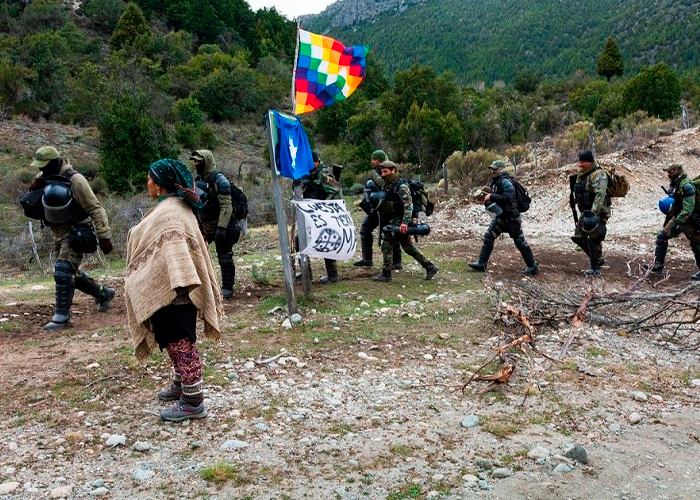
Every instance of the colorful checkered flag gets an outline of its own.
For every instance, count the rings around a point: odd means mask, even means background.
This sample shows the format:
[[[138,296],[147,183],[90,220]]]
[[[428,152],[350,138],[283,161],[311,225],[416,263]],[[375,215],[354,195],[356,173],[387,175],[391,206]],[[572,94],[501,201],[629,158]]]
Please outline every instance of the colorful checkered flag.
[[[319,35],[299,29],[298,34],[298,47],[294,75],[295,114],[297,115],[310,112],[346,99],[353,93],[363,80],[366,74],[366,57],[369,51],[368,46],[358,46],[346,47],[339,42],[329,37]]]

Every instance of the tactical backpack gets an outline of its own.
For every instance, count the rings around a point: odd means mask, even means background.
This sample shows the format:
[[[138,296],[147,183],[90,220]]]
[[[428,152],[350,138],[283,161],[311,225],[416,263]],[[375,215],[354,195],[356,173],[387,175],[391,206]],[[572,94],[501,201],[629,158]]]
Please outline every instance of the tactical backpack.
[[[416,218],[420,212],[424,212],[426,216],[431,216],[434,210],[434,202],[431,201],[422,182],[416,179],[412,179],[407,181],[410,189],[413,203],[413,210],[412,217]]]
[[[231,188],[232,209],[233,209],[232,217],[237,220],[245,220],[247,217],[249,212],[248,203],[248,199],[244,192],[222,173],[229,181]],[[221,172],[215,171],[210,175],[206,186],[198,186],[199,188],[204,190],[209,195],[209,186],[214,184],[216,175]]]
[[[614,166],[611,168],[603,168],[608,178],[608,182],[606,194],[610,197],[623,197],[627,195],[631,186],[625,175],[616,173]]]
[[[518,212],[522,213],[528,211],[530,207],[531,203],[531,198],[528,193],[524,186],[520,183],[514,178],[510,176],[508,176],[514,186],[515,192],[515,198]]]
[[[70,194],[71,179],[77,172],[71,168],[66,171],[63,175],[54,175],[40,178],[43,182],[43,187],[34,191],[30,191],[22,196],[19,200],[25,215],[30,218],[43,221],[47,226],[68,225],[76,223],[86,219],[88,215],[85,211],[71,196],[66,205],[61,211],[60,220],[53,223],[48,220],[44,205],[44,193],[47,187],[55,185],[65,186]]]

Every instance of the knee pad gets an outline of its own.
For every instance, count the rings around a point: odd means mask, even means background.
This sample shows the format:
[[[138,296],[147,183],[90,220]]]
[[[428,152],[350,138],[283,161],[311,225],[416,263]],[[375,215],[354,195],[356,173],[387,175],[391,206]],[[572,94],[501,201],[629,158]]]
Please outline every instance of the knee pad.
[[[233,264],[233,260],[232,253],[230,252],[218,256],[219,264],[222,266],[230,266]]]
[[[494,243],[495,241],[495,237],[491,231],[487,230],[484,235],[483,238],[484,243]]]
[[[656,239],[656,243],[659,244],[667,244],[669,239],[664,232],[659,232],[657,235]]]
[[[517,248],[526,247],[528,246],[525,237],[521,235],[515,238],[514,239],[514,243]]]
[[[59,279],[69,279],[73,278],[74,272],[74,266],[67,261],[62,260],[58,260],[55,265],[54,274],[54,278]]]

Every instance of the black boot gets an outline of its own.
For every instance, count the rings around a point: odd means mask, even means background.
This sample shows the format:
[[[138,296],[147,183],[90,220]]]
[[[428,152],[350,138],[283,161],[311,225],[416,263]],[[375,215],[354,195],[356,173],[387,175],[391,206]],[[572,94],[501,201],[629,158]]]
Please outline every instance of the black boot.
[[[479,256],[478,261],[468,263],[469,267],[473,270],[481,272],[484,272],[491,254],[494,247],[494,240],[485,238]]]
[[[337,267],[337,261],[329,259],[324,259],[324,263],[327,271],[327,275],[320,278],[319,282],[323,284],[328,283],[336,283],[339,281]]]
[[[57,261],[55,267],[54,275],[55,285],[55,293],[56,297],[55,312],[51,319],[51,321],[44,326],[45,329],[50,330],[67,328],[71,326],[70,319],[70,310],[72,303],[75,285],[72,265],[65,261]]]
[[[75,277],[75,288],[80,291],[94,297],[95,303],[99,312],[105,312],[108,310],[115,295],[115,291],[108,287],[96,283],[93,278],[82,272]]]
[[[426,270],[426,276],[423,280],[432,280],[432,278],[436,275],[439,270],[439,269],[436,265],[431,262],[428,262],[423,266]]]
[[[590,265],[589,269],[584,272],[584,276],[590,277],[601,276],[600,265],[600,257],[602,253],[602,242],[596,242],[589,238],[589,259]]]
[[[222,277],[222,288],[221,292],[224,299],[228,299],[232,298],[234,293],[233,291],[235,280],[235,266],[231,258],[231,261],[220,260],[220,264]]]
[[[391,270],[387,269],[382,269],[382,273],[378,275],[373,277],[372,280],[382,282],[388,282],[392,281]]]
[[[393,261],[392,270],[403,270],[402,261],[402,250],[400,244],[395,244],[393,248]]]
[[[372,234],[366,235],[361,233],[361,244],[362,258],[354,262],[353,265],[359,267],[372,267],[373,263],[373,238]]]
[[[535,275],[539,273],[539,268],[538,264],[535,259],[531,247],[527,243],[523,242],[523,243],[517,246],[525,263],[527,267],[521,272],[525,275]]]

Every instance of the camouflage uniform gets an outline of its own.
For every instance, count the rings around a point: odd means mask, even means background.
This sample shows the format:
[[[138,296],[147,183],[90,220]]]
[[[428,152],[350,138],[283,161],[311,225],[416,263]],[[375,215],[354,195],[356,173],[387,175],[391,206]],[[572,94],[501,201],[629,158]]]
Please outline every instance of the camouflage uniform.
[[[303,199],[332,200],[340,199],[339,183],[329,168],[319,162],[319,165],[312,170],[306,175],[300,179],[303,189]],[[330,259],[324,259],[327,274],[319,280],[323,283],[339,281],[337,266],[337,261]],[[297,236],[296,245],[298,251],[299,245]]]
[[[206,192],[206,203],[198,212],[204,238],[209,243],[214,241],[222,276],[222,294],[224,298],[232,298],[235,281],[235,268],[232,249],[240,237],[240,227],[237,220],[233,215],[233,208],[231,196],[232,189],[231,184],[224,174],[216,170],[216,166],[213,155],[210,150],[195,150],[190,157],[194,160],[201,161],[197,167],[197,173],[196,182],[198,187]]]
[[[384,184],[382,189],[387,195],[386,199],[379,208],[382,225],[390,225],[399,226],[403,223],[408,225],[412,224],[413,202],[409,184],[395,173],[383,178]],[[374,278],[379,281],[390,281],[393,264],[394,246],[400,244],[405,253],[412,257],[426,269],[426,279],[431,279],[438,270],[437,266],[430,262],[414,244],[409,234],[396,234],[384,232],[381,247],[383,258],[383,265],[382,274]]]
[[[599,218],[599,229],[595,237],[589,237],[582,227],[584,218],[579,218],[574,235],[571,239],[589,256],[590,266],[590,274],[600,274],[600,268],[604,261],[602,254],[602,245],[607,231],[606,224],[611,214],[611,201],[607,193],[608,177],[604,170],[593,163],[590,167],[577,174],[574,190],[575,201],[580,212],[591,211],[593,215]]]
[[[51,172],[43,170],[36,177],[31,189],[43,189],[45,176],[59,175],[70,179],[70,189],[73,198],[87,214],[88,218],[65,225],[51,226],[57,258],[54,270],[54,279],[56,287],[56,309],[51,321],[45,325],[45,329],[56,329],[70,326],[70,312],[75,288],[94,297],[99,312],[107,312],[115,293],[113,289],[98,284],[79,268],[84,256],[69,245],[69,238],[72,226],[89,225],[93,226],[104,252],[109,253],[112,249],[110,229],[106,212],[92,190],[86,178],[73,170],[68,160],[61,160],[56,150],[48,146],[38,149],[36,158],[32,165],[43,169],[47,165],[41,153],[47,151],[53,152],[54,160],[61,163],[60,168]]]
[[[663,169],[668,172],[672,178],[669,193],[674,199],[674,203],[666,216],[664,223],[664,229],[657,235],[655,253],[655,262],[651,272],[655,275],[661,275],[664,266],[669,240],[683,234],[687,237],[694,255],[697,267],[700,268],[700,207],[696,206],[696,189],[693,183],[687,176],[681,165],[675,164]],[[700,281],[700,270],[691,279]]]

